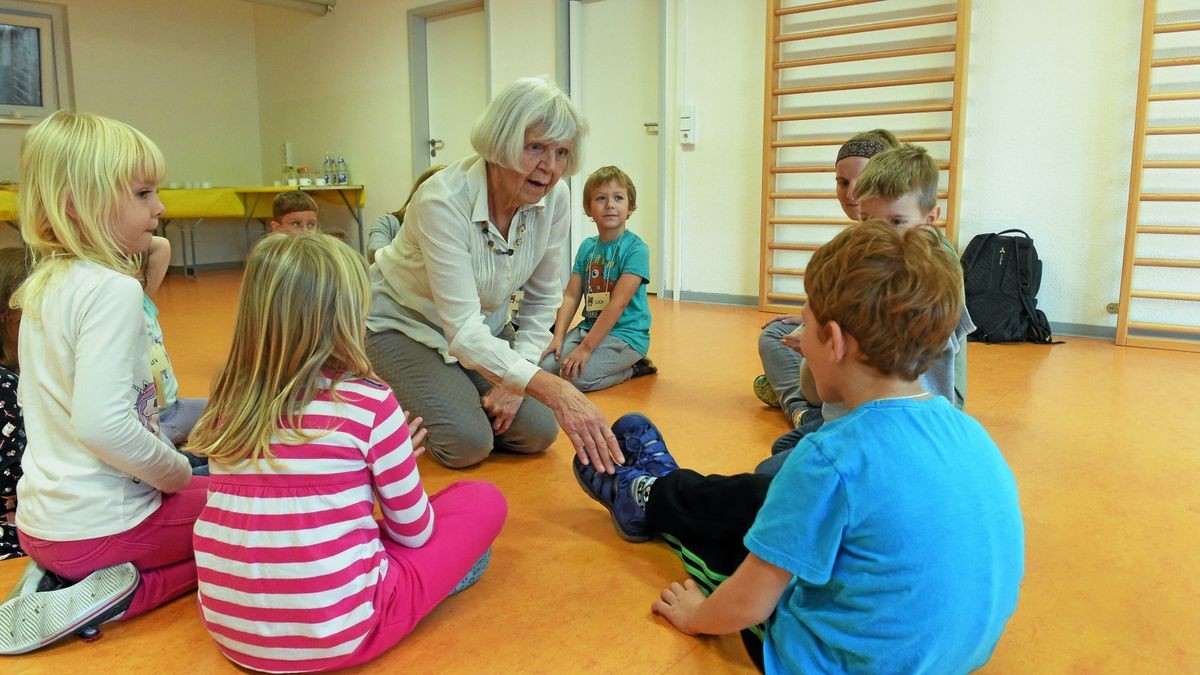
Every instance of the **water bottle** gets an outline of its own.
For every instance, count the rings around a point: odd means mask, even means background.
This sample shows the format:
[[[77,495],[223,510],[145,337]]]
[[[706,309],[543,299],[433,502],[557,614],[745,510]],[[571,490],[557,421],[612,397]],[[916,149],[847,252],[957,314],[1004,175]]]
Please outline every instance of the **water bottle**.
[[[345,185],[350,183],[350,176],[347,163],[343,155],[339,154],[336,163],[337,179],[336,183]]]
[[[331,185],[337,182],[336,170],[337,170],[335,161],[331,152],[326,152],[324,156],[323,167],[323,177],[326,185]]]

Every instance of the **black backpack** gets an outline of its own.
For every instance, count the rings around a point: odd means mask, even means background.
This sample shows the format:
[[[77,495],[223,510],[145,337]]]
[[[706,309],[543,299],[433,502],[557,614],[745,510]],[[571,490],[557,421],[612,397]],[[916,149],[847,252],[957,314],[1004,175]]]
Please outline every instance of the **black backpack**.
[[[1010,229],[994,234],[979,234],[970,241],[961,259],[967,308],[976,327],[969,339],[988,343],[1028,341],[1038,343],[1049,343],[1053,341],[1048,320],[1043,312],[1037,309],[1037,297],[1042,275],[1042,265],[1031,237],[1020,229]]]

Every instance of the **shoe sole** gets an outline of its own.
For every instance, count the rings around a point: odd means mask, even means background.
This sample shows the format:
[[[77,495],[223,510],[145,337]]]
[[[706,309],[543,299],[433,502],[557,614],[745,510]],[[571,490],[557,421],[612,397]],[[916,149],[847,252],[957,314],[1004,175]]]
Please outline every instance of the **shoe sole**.
[[[92,622],[133,593],[139,581],[139,574],[131,563],[100,570],[71,586],[60,590],[30,593],[11,599],[0,606],[0,654],[23,654],[47,645],[85,628]]]
[[[625,531],[621,526],[614,509],[610,507],[592,493],[590,488],[586,484],[575,467],[575,463],[573,460],[573,474],[584,493],[605,508],[609,513],[615,529],[620,537],[625,540],[632,543],[642,543],[652,540],[654,537],[650,535],[645,535],[631,534]]]
[[[490,546],[470,569],[464,577],[449,594],[454,595],[459,593],[476,583],[481,577],[490,562],[492,551]]]

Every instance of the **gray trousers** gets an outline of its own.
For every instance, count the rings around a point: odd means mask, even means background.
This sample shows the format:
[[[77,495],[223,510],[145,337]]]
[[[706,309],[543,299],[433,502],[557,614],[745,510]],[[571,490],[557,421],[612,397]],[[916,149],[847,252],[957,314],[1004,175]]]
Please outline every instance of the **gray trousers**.
[[[583,392],[601,390],[629,380],[633,372],[632,365],[645,357],[623,340],[610,334],[601,341],[584,366],[582,374],[570,383]],[[567,332],[559,358],[555,358],[553,354],[548,354],[540,363],[541,368],[555,375],[560,375],[561,363],[582,341],[586,336],[585,332],[577,327]]]
[[[467,467],[483,461],[494,449],[526,454],[542,452],[554,442],[558,432],[557,419],[548,407],[528,396],[524,398],[510,427],[504,434],[494,436],[491,423],[481,403],[481,397],[491,390],[491,385],[483,376],[456,363],[448,365],[439,353],[398,331],[368,332],[366,351],[376,372],[392,389],[402,408],[424,419],[423,426],[428,432],[425,445],[430,455],[441,464],[453,468]]]
[[[797,324],[789,324],[779,321],[768,324],[761,330],[758,341],[759,354],[768,381],[778,396],[783,413],[791,423],[798,410],[811,406],[802,396],[800,382],[800,367],[802,360],[800,354],[780,343],[781,339],[797,328]]]

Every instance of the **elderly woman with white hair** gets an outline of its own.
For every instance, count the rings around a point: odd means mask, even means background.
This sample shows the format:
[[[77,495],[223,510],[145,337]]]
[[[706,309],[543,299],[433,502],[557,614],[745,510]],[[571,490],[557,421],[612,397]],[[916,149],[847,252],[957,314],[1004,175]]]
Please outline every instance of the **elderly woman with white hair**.
[[[519,80],[502,91],[475,123],[470,139],[477,154],[450,165],[426,181],[411,199],[403,226],[391,244],[378,251],[371,272],[373,297],[368,323],[367,352],[378,375],[390,384],[401,404],[429,430],[425,445],[434,459],[449,467],[467,467],[481,462],[495,449],[519,453],[538,453],[551,446],[561,425],[582,461],[610,472],[623,457],[602,413],[569,383],[537,367],[561,300],[569,252],[570,198],[560,178],[578,171],[580,146],[587,124],[560,89],[542,77]],[[508,320],[510,296],[524,289],[513,325]]]

